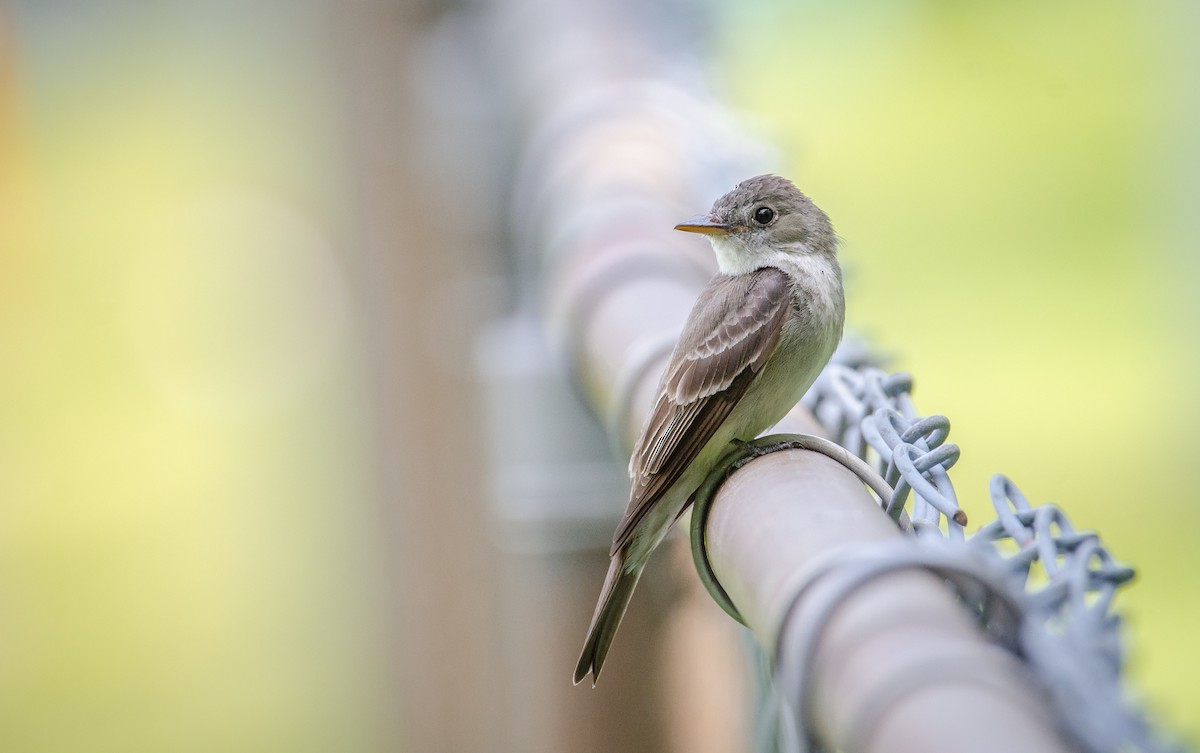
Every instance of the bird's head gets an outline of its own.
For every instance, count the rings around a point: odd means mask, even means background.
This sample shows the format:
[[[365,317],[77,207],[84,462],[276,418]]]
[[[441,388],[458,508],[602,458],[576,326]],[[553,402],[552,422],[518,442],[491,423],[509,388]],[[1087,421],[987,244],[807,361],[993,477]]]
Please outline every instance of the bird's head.
[[[767,266],[773,266],[780,256],[813,255],[835,256],[837,240],[828,217],[787,179],[773,175],[760,175],[744,181],[716,201],[709,212],[690,219],[675,226],[677,230],[700,233],[708,236],[715,251],[721,272],[732,275],[743,274]]]

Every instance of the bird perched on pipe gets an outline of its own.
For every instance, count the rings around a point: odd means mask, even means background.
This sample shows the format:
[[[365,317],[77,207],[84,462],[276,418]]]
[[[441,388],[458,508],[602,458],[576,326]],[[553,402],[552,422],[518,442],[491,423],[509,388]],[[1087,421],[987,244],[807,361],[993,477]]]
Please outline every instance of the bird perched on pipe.
[[[674,226],[678,230],[707,235],[720,268],[696,300],[658,387],[657,396],[628,464],[632,483],[627,509],[613,536],[611,562],[574,676],[576,685],[590,672],[595,684],[617,629],[650,554],[689,505],[697,488],[734,440],[749,441],[779,421],[803,396],[830,358],[841,337],[845,318],[841,271],[836,258],[837,239],[827,216],[788,180],[771,174],[747,179],[716,201],[710,211]]]

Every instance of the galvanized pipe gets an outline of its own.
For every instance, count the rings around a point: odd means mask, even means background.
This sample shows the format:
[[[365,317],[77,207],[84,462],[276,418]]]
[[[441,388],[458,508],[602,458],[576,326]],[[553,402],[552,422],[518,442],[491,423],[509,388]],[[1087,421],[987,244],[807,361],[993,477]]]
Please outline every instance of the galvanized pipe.
[[[896,570],[871,579],[845,596],[822,624],[807,677],[790,688],[789,704],[806,709],[808,723],[826,749],[873,752],[1026,751],[1034,753],[1073,750],[1061,737],[1039,691],[1014,655],[987,641],[941,580],[928,573]],[[893,545],[904,537],[852,473],[828,457],[801,450],[788,450],[755,459],[729,476],[714,498],[706,527],[707,552],[713,570],[764,648],[772,654],[783,650],[782,663],[802,658],[786,654],[831,589],[838,589],[836,563],[840,555]]]

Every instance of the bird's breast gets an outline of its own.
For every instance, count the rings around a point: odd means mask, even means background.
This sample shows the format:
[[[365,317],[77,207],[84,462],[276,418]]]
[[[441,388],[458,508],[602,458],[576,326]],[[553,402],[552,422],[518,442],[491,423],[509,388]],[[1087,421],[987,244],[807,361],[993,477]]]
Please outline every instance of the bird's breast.
[[[735,410],[730,422],[734,437],[748,441],[782,419],[812,385],[831,356],[840,338],[841,323],[831,321],[818,326],[811,322],[798,321],[795,317],[785,326],[776,350],[757,376]]]

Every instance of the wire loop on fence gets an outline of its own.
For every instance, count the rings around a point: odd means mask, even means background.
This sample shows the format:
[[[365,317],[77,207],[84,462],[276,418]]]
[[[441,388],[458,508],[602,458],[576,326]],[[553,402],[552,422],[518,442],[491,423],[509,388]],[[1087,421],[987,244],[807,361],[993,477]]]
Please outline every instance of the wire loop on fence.
[[[1019,627],[1023,618],[1023,606],[1005,586],[1005,572],[983,559],[963,558],[959,553],[936,545],[946,540],[930,538],[883,543],[875,542],[868,546],[840,550],[799,575],[792,585],[774,653],[776,687],[792,704],[792,711],[801,728],[800,753],[821,749],[808,731],[812,694],[809,690],[818,641],[837,608],[857,591],[878,578],[906,570],[927,570],[953,584],[960,595],[985,593],[989,599],[988,622],[980,624],[995,642],[1019,655]],[[950,667],[921,665],[904,683],[904,688],[910,692],[945,679]],[[981,681],[981,676],[970,674],[975,667],[953,667],[954,677]],[[852,726],[863,734],[873,726],[872,720],[859,720]],[[879,708],[867,716],[878,717],[882,712],[885,699],[880,698],[875,705]],[[894,701],[899,695],[892,691],[886,700]],[[818,591],[817,583],[827,586]]]
[[[893,490],[868,464],[839,445],[823,438],[804,434],[776,434],[764,436],[747,443],[736,443],[733,448],[708,475],[695,494],[690,530],[691,549],[699,577],[712,597],[723,610],[739,623],[746,623],[713,572],[707,554],[705,543],[705,529],[713,500],[722,483],[737,470],[755,458],[782,450],[801,449],[817,452],[840,463],[853,473],[877,495],[883,505],[893,497]]]

